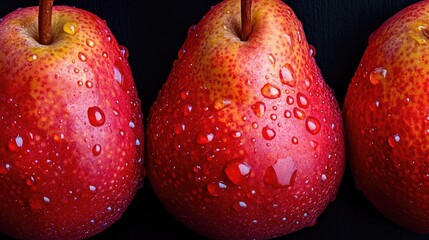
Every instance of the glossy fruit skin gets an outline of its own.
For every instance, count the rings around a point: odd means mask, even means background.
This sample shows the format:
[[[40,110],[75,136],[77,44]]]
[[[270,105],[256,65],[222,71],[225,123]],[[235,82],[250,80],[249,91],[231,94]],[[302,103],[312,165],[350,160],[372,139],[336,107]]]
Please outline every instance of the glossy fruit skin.
[[[395,223],[414,231],[422,233],[429,233],[429,171],[428,167],[429,141],[429,114],[428,110],[429,98],[427,94],[429,81],[429,44],[429,27],[426,16],[429,12],[429,1],[421,1],[402,10],[389,19],[376,31],[370,37],[368,46],[348,90],[345,100],[344,109],[350,165],[358,188],[362,191],[375,207]]]
[[[284,235],[316,223],[317,217],[335,197],[344,171],[344,139],[341,113],[333,93],[323,80],[313,57],[314,49],[308,45],[301,24],[290,8],[280,1],[257,0],[253,2],[253,31],[247,42],[242,42],[237,36],[240,20],[239,0],[228,0],[214,6],[198,25],[192,26],[170,74],[150,112],[147,135],[148,151],[147,169],[149,179],[157,195],[169,212],[194,231],[215,239],[264,239]]]
[[[0,167],[0,231],[17,239],[81,239],[95,235],[109,226],[120,217],[143,182],[143,128],[140,104],[128,62],[126,48],[120,47],[104,21],[89,12],[72,7],[54,6],[53,13],[54,42],[50,45],[41,45],[36,41],[38,8],[32,7],[18,10],[4,17],[0,23]]]

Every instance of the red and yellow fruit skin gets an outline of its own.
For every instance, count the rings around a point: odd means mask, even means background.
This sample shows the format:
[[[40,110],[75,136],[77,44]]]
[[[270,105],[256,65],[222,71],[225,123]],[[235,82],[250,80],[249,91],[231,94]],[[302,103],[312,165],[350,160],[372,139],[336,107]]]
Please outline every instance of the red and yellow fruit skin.
[[[429,94],[429,25],[426,18],[429,13],[429,1],[422,1],[401,11],[389,19],[370,37],[368,46],[348,90],[345,100],[344,109],[350,164],[358,188],[364,193],[374,206],[395,223],[417,232],[429,233]]]
[[[284,235],[313,224],[329,202],[335,198],[344,170],[344,142],[342,117],[333,93],[323,80],[313,57],[314,50],[307,43],[301,24],[289,7],[277,0],[254,0],[252,8],[252,32],[247,42],[242,42],[237,35],[240,27],[240,0],[224,1],[212,8],[199,24],[189,29],[188,37],[179,53],[169,77],[152,108],[148,121],[147,141],[148,153],[147,170],[150,181],[157,195],[168,210],[186,226],[206,236],[217,239],[263,239]],[[293,79],[289,79],[286,67],[290,69]]]
[[[0,232],[21,239],[80,239],[89,237],[105,229],[121,216],[142,183],[144,173],[142,163],[143,141],[143,130],[140,104],[127,60],[127,50],[119,46],[104,21],[87,11],[65,6],[56,6],[53,10],[53,31],[54,39],[51,45],[40,45],[37,41],[37,22],[38,8],[32,7],[18,10],[4,17],[0,23],[0,187]]]

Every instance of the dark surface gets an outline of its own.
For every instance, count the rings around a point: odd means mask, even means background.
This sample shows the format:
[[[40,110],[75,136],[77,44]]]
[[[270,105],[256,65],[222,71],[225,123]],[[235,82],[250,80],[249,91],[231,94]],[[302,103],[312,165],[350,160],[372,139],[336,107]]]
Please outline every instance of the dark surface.
[[[144,114],[148,116],[149,109],[171,69],[173,61],[177,58],[177,53],[185,39],[189,26],[197,23],[209,9],[220,1],[208,0],[158,0],[154,1],[108,0],[84,0],[64,1],[57,0],[56,5],[67,4],[88,10],[105,19],[120,44],[127,46],[130,53],[129,59],[141,100]],[[315,46],[317,50],[316,59],[326,82],[333,88],[341,105],[343,103],[347,87],[365,49],[369,35],[393,14],[418,0],[380,0],[376,1],[364,0],[289,0],[285,2],[293,8],[297,16],[303,23],[308,42]],[[394,225],[376,210],[355,187],[349,170],[347,170],[336,201],[330,204],[326,210],[320,217],[316,225],[281,238],[284,239],[412,239],[429,239],[429,235],[419,235]],[[119,221],[92,239],[201,239],[204,238],[187,229],[166,212],[151,190],[150,183],[146,180],[145,185],[139,192],[132,203]],[[38,4],[38,1],[10,0],[0,2],[0,17],[18,8]],[[0,239],[10,239],[5,236],[0,234]]]

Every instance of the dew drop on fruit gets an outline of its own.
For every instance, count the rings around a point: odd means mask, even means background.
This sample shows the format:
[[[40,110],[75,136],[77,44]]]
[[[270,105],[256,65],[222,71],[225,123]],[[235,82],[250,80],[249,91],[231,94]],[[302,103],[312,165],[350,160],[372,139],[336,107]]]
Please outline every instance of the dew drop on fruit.
[[[210,195],[214,197],[219,197],[223,190],[224,191],[227,187],[227,186],[224,182],[221,181],[217,182],[209,183],[207,186],[207,190]]]
[[[108,53],[107,52],[103,52],[102,55],[102,57],[107,58],[108,58]]]
[[[313,57],[314,58],[316,54],[316,50],[314,46],[310,44],[309,45],[309,53],[310,57]]]
[[[284,112],[284,116],[285,118],[289,118],[293,115],[292,114],[290,110],[285,110]]]
[[[10,139],[9,144],[8,142],[8,147],[9,151],[13,152],[17,152],[22,148],[23,144],[23,140],[21,136],[18,135],[14,138]]]
[[[121,55],[125,58],[123,59],[128,59],[129,55],[129,51],[128,51],[127,47],[126,47],[122,45],[120,45],[119,48]]]
[[[233,204],[233,209],[238,212],[240,212],[246,209],[247,208],[247,204],[243,201],[240,201]]]
[[[51,202],[50,198],[49,198],[45,196],[44,195],[43,200],[44,202],[48,204]]]
[[[232,102],[228,99],[219,98],[215,100],[213,104],[213,108],[216,110],[220,110],[230,105],[231,103]]]
[[[87,80],[85,83],[85,86],[88,88],[92,88],[93,86],[93,82],[91,80]]]
[[[400,137],[399,134],[395,134],[393,135],[388,137],[388,142],[389,146],[393,148],[394,146],[395,148],[400,141]]]
[[[253,112],[256,116],[261,118],[264,114],[266,110],[266,107],[264,103],[260,101],[257,102],[252,105],[251,104],[251,108]]]
[[[314,141],[310,141],[309,143],[311,148],[315,150],[316,150],[319,144],[317,143],[319,142]]]
[[[327,178],[326,174],[322,174],[321,177],[321,179],[323,182],[327,180]]]
[[[80,52],[78,54],[78,58],[83,62],[85,62],[87,59],[87,57],[84,53]]]
[[[286,101],[288,105],[292,105],[294,102],[294,98],[291,96],[287,96]]]
[[[262,130],[262,134],[264,138],[264,139],[269,140],[273,140],[275,138],[276,134],[276,132],[272,129],[267,126],[265,126]]]
[[[78,30],[78,26],[76,22],[66,22],[63,26],[63,31],[67,33],[67,34],[74,35]]]
[[[209,132],[199,132],[196,137],[196,143],[202,145],[204,145],[210,143],[214,138],[214,134]]]
[[[262,87],[261,92],[264,97],[271,99],[275,99],[279,97],[280,97],[281,93],[279,88],[271,84],[267,83]]]
[[[91,192],[95,192],[97,189],[95,186],[91,185],[90,184],[89,189]]]
[[[192,105],[186,104],[183,109],[183,115],[185,116],[189,116],[193,109],[193,107],[191,106]]]
[[[376,67],[370,74],[369,79],[371,83],[371,84],[376,85],[380,84],[381,81],[386,78],[387,72],[387,70],[381,67]]]
[[[180,134],[184,131],[186,127],[185,128],[185,124],[181,123],[183,124],[178,123],[180,124],[175,124],[173,128],[173,131],[175,135],[179,135]]]
[[[257,129],[259,127],[258,123],[254,122],[251,124],[251,125],[253,129]]]
[[[293,87],[296,85],[296,81],[294,71],[291,66],[290,64],[286,64],[284,65],[283,65],[279,72],[280,80],[282,83],[287,85],[291,87]]]
[[[321,125],[318,119],[314,117],[310,116],[306,118],[306,128],[308,132],[314,135],[320,132],[321,128]]]
[[[9,164],[3,164],[5,165],[1,165],[0,168],[0,174],[5,174],[9,172],[11,168],[11,165]]]
[[[178,52],[178,59],[181,59],[186,52],[186,50],[184,49],[180,49]]]
[[[294,145],[295,143],[295,145],[299,143],[297,142],[299,142],[297,137],[293,136],[291,140]]]
[[[232,131],[230,135],[231,137],[232,138],[237,139],[241,137],[242,135],[243,134],[239,131]]]
[[[119,83],[122,88],[124,80],[123,74],[120,71],[118,67],[114,66],[113,69],[114,75],[114,79]]]
[[[103,110],[96,106],[95,106],[88,108],[87,115],[88,113],[88,117],[90,124],[96,127],[102,126],[105,122],[105,115]]]
[[[288,158],[282,158],[277,160],[276,163],[266,169],[264,176],[264,183],[275,187],[283,187],[292,186],[294,185],[296,176],[297,168],[295,164],[293,159],[290,157],[286,157]]]
[[[92,152],[94,156],[96,156],[100,155],[101,151],[101,146],[99,144],[95,144],[92,149]]]
[[[227,163],[224,169],[224,172],[227,177],[233,184],[238,185],[242,184],[243,183],[247,180],[250,175],[251,171],[251,167],[247,164],[238,160],[236,160]]]
[[[86,41],[86,45],[91,48],[95,47],[95,42],[91,39],[87,39]]]
[[[37,59],[38,58],[36,54],[30,54],[27,59],[29,62],[36,61]]]
[[[271,52],[268,57],[269,60],[272,65],[275,66],[276,61],[275,57]]]
[[[297,102],[299,107],[302,108],[308,108],[309,104],[308,99],[303,93],[299,92],[298,94],[297,92]]]
[[[305,114],[302,110],[298,108],[294,108],[293,110],[293,114],[295,117],[296,118],[300,120],[304,120],[305,118]]]

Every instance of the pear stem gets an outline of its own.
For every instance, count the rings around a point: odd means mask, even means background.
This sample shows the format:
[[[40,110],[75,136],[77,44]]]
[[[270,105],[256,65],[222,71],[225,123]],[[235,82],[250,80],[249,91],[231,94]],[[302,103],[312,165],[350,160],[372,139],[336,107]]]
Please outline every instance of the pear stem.
[[[252,0],[241,0],[241,26],[242,24],[241,33],[241,40],[243,41],[247,41],[250,36],[252,29],[251,11],[252,9]]]
[[[39,0],[39,14],[38,18],[39,34],[39,43],[45,45],[49,45],[51,44],[53,40],[52,29],[52,12],[53,4],[54,0]]]

